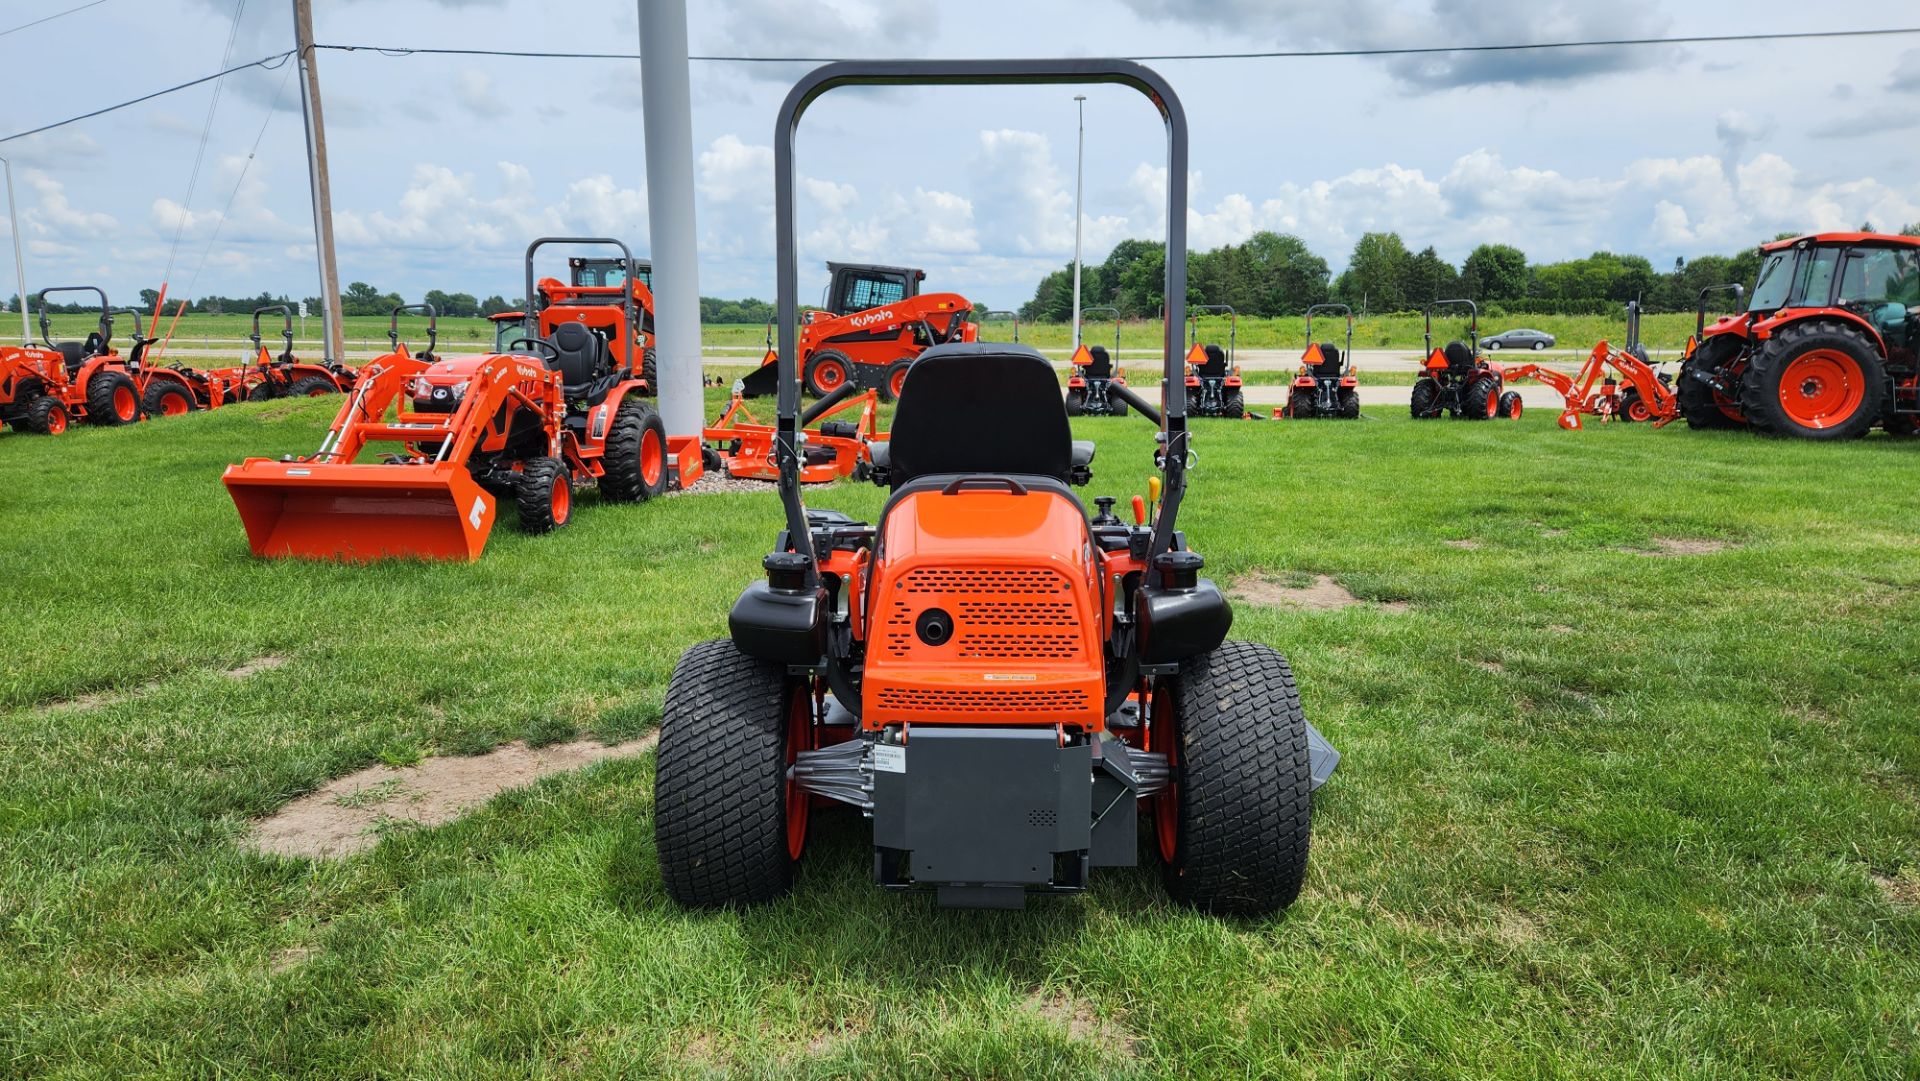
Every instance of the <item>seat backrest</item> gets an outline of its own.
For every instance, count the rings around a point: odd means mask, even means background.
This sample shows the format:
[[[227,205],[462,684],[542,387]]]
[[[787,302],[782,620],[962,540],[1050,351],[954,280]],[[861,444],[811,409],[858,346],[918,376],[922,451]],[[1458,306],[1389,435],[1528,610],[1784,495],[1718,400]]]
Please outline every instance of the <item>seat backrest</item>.
[[[1049,362],[1029,346],[995,343],[952,343],[927,349],[910,365],[901,393],[889,437],[891,484],[897,489],[914,478],[938,474],[1029,474],[1070,481],[1073,440],[1057,376]]]
[[[1464,343],[1459,341],[1451,341],[1444,347],[1444,355],[1448,363],[1449,368],[1457,371],[1470,369],[1474,367],[1474,358],[1472,350]]]
[[[1227,372],[1227,363],[1224,351],[1218,344],[1208,344],[1203,347],[1206,359],[1204,363],[1198,366],[1197,373],[1203,376],[1224,376]]]
[[[1341,369],[1341,353],[1337,346],[1332,343],[1321,343],[1319,347],[1322,358],[1321,362],[1318,366],[1316,374],[1328,377],[1340,375]]]
[[[65,366],[70,373],[76,372],[92,353],[86,346],[79,342],[62,341],[55,344],[55,348],[62,356]],[[98,336],[90,336],[87,344],[91,344]]]
[[[1085,368],[1086,373],[1089,377],[1098,378],[1110,378],[1113,373],[1113,366],[1108,352],[1103,345],[1094,345],[1089,348],[1089,361]]]
[[[577,386],[588,383],[599,375],[606,362],[605,344],[600,337],[581,323],[565,322],[557,325],[548,338],[559,354],[548,362],[550,367],[561,374],[563,383],[569,386]]]

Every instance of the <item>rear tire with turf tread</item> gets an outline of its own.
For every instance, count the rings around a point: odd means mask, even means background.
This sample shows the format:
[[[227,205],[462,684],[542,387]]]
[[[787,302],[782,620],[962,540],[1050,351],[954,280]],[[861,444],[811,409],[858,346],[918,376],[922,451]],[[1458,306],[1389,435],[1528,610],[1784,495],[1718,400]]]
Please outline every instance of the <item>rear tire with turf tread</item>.
[[[1163,865],[1165,889],[1176,901],[1216,914],[1255,916],[1281,911],[1297,898],[1307,869],[1311,829],[1311,774],[1306,722],[1291,669],[1281,653],[1263,644],[1229,640],[1210,653],[1183,662],[1174,687],[1178,747],[1177,838],[1174,858]]]
[[[157,379],[150,384],[144,397],[143,408],[149,417],[160,417],[196,411],[199,406],[190,390],[181,384],[170,379]],[[169,410],[168,406],[169,400],[181,403],[181,408]]]
[[[1223,402],[1223,416],[1233,419],[1244,419],[1246,415],[1244,393],[1236,390],[1225,395]]]
[[[314,397],[337,392],[339,387],[330,377],[312,375],[301,378],[290,385],[285,396],[292,398]]]
[[[1440,386],[1431,376],[1424,376],[1416,381],[1412,389],[1410,401],[1410,414],[1413,419],[1429,419],[1440,415],[1437,403],[1440,393]]]
[[[743,655],[729,639],[697,643],[682,655],[671,678],[661,716],[654,785],[654,837],[665,890],[680,905],[707,908],[754,905],[777,899],[791,890],[795,863],[789,854],[786,817],[786,756],[788,695],[795,693],[781,665]]]
[[[87,422],[99,426],[116,426],[137,422],[141,416],[137,388],[131,378],[120,371],[103,371],[95,374],[87,383]]]
[[[1357,419],[1360,415],[1360,403],[1357,389],[1345,388],[1338,391],[1339,416],[1344,419]]]
[[[636,502],[649,500],[662,493],[667,485],[667,448],[664,424],[655,408],[642,398],[631,394],[622,400],[608,429],[604,455],[605,473],[598,484],[604,498],[619,502]],[[649,469],[657,474],[649,478]]]
[[[541,456],[530,459],[526,462],[515,486],[514,493],[521,531],[535,535],[549,533],[566,524],[571,515],[571,482],[565,464],[558,458]],[[557,488],[565,488],[565,495],[556,499]]]
[[[1474,377],[1467,385],[1462,397],[1461,415],[1468,420],[1484,420],[1493,418],[1497,414],[1499,379],[1490,373],[1482,373]]]
[[[1085,391],[1080,388],[1068,388],[1065,397],[1065,409],[1068,417],[1077,417],[1084,414],[1085,406]]]

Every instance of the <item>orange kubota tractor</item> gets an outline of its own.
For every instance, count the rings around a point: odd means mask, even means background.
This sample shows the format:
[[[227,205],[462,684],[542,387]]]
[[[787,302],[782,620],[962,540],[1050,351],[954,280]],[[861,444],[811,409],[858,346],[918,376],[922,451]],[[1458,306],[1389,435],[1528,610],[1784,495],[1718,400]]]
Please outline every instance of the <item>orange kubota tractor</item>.
[[[585,323],[605,336],[617,362],[631,367],[630,351],[640,349],[641,361],[636,370],[646,386],[644,394],[657,395],[657,377],[653,295],[651,291],[652,264],[649,260],[575,256],[568,259],[569,277],[565,284],[554,278],[542,278],[537,282],[535,307],[540,316],[541,333],[548,333],[558,321],[569,320]],[[506,352],[525,332],[525,312],[506,312],[490,316],[495,326],[495,352]],[[632,335],[624,344],[614,338],[610,328],[624,302],[629,298],[639,314]]]
[[[1246,415],[1243,383],[1237,361],[1237,313],[1230,305],[1191,305],[1194,314],[1190,320],[1189,351],[1186,357],[1185,383],[1188,396],[1193,399],[1192,413],[1197,416],[1243,419]],[[1201,311],[1224,314],[1229,321],[1229,342],[1224,352],[1218,344],[1200,344],[1197,338]]]
[[[142,416],[138,384],[120,353],[111,345],[114,317],[105,292],[96,286],[43,288],[36,296],[44,348],[30,343],[0,348],[0,418],[15,430],[36,434],[61,434],[73,420],[83,420],[94,425],[119,425],[137,422]],[[53,342],[46,298],[53,293],[87,292],[99,297],[100,309],[98,327],[81,342]]]
[[[808,309],[801,314],[800,362],[805,390],[816,397],[827,396],[844,384],[878,389],[885,402],[896,398],[912,359],[931,346],[951,342],[977,340],[977,325],[968,319],[973,303],[956,293],[919,293],[926,272],[921,269],[828,262],[830,277],[823,309]],[[742,380],[742,392],[749,397],[765,396],[777,391],[776,361],[770,349],[761,367]]]
[[[1289,905],[1306,873],[1313,789],[1337,758],[1307,723],[1287,660],[1266,644],[1225,641],[1233,612],[1178,525],[1190,453],[1179,331],[1185,317],[1187,128],[1178,96],[1155,72],[1129,61],[1076,60],[866,61],[830,64],[811,73],[786,97],[774,134],[779,325],[777,454],[785,528],[729,615],[730,637],[693,645],[676,665],[663,706],[654,790],[654,837],[666,892],[683,905],[720,907],[770,901],[789,891],[817,809],[842,804],[857,808],[871,828],[874,877],[884,889],[930,889],[944,905],[1016,908],[1031,894],[1084,891],[1092,868],[1134,865],[1143,819],[1163,862],[1165,887],[1176,900],[1209,912],[1263,915]],[[875,478],[892,490],[875,525],[803,503],[793,140],[801,110],[827,89],[854,84],[1116,82],[1143,91],[1165,117],[1169,142],[1164,413],[1126,387],[1110,388],[1159,428],[1157,507],[1136,496],[1130,525],[1104,496],[1091,516],[1072,486],[1089,483],[1094,445],[1073,441],[1055,370],[1037,350],[1013,344],[951,343],[930,348],[911,365],[888,443],[875,445]]]
[[[1125,416],[1128,408],[1125,399],[1112,393],[1111,387],[1127,385],[1118,361],[1120,350],[1121,319],[1119,309],[1109,306],[1097,306],[1081,310],[1082,319],[1096,312],[1110,313],[1114,320],[1114,342],[1111,355],[1104,345],[1089,345],[1083,339],[1070,359],[1071,368],[1065,400],[1068,415]]]
[[[1474,420],[1498,418],[1519,419],[1523,406],[1520,394],[1506,389],[1502,368],[1477,355],[1478,331],[1477,304],[1467,299],[1435,300],[1426,307],[1424,339],[1427,355],[1422,376],[1415,381],[1409,401],[1412,419],[1436,418],[1446,413],[1455,418]],[[1450,341],[1441,350],[1433,346],[1432,321],[1436,308],[1465,306],[1471,315],[1467,340]]]
[[[527,317],[525,335],[504,352],[452,357],[435,355],[437,323],[430,305],[395,308],[390,353],[368,364],[317,453],[299,458],[253,459],[227,469],[224,480],[243,520],[254,555],[268,557],[371,559],[395,556],[472,560],[481,555],[495,518],[497,499],[512,499],[525,532],[546,533],[571,520],[575,486],[596,484],[606,501],[642,501],[698,478],[701,458],[696,438],[670,442],[657,412],[642,396],[643,382],[615,357],[608,340],[624,340],[636,316],[630,294],[605,334],[584,322]],[[412,309],[427,312],[428,349],[415,355],[399,343],[398,315]],[[531,296],[536,251],[549,244],[624,244],[606,238],[545,238],[534,241],[526,252],[526,285]],[[378,462],[356,461],[373,443],[398,445]]]
[[[283,397],[314,397],[349,391],[357,378],[357,370],[338,363],[320,363],[298,360],[293,353],[294,334],[291,308],[274,304],[254,311],[249,363],[208,369],[197,369],[180,364],[146,365],[138,371],[144,407],[149,416],[172,416],[248,401],[258,402]],[[283,350],[275,356],[262,344],[261,315],[274,312],[282,315]]]
[[[1350,308],[1343,304],[1320,304],[1311,306],[1305,313],[1305,333],[1308,343],[1301,365],[1290,387],[1287,405],[1277,414],[1296,419],[1327,418],[1356,419],[1361,415],[1357,380],[1352,367],[1353,316]],[[1346,346],[1344,352],[1331,342],[1314,343],[1312,333],[1312,322],[1315,311],[1339,311],[1344,316],[1346,328]]]
[[[1557,423],[1565,430],[1581,430],[1584,416],[1629,422],[1650,422],[1659,429],[1679,417],[1679,404],[1669,376],[1656,371],[1640,341],[1640,309],[1637,301],[1628,303],[1627,343],[1624,349],[1615,349],[1605,340],[1598,343],[1576,376],[1532,363],[1503,368],[1506,380],[1529,378],[1550,386],[1562,395],[1565,404]]]
[[[1915,433],[1920,418],[1920,238],[1869,233],[1827,233],[1763,244],[1761,270],[1742,312],[1706,325],[1707,296],[1723,288],[1743,297],[1739,285],[1702,290],[1696,333],[1683,356],[1677,392],[1680,410],[1692,428],[1748,428],[1761,434],[1817,440],[1857,438],[1878,424],[1896,436]]]

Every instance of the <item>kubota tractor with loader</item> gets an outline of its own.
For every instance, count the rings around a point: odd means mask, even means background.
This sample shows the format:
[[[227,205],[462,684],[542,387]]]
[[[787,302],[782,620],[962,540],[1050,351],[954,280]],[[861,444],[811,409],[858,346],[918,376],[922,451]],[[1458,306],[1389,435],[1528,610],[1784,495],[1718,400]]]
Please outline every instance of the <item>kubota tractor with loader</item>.
[[[969,318],[974,305],[957,293],[919,293],[926,272],[913,268],[828,262],[830,277],[824,308],[801,312],[800,364],[807,393],[823,398],[845,384],[878,389],[884,402],[896,399],[911,361],[929,347],[944,343],[977,340],[978,328]],[[749,398],[777,392],[777,364],[771,349],[759,368],[742,379],[742,392]]]
[[[13,430],[37,434],[62,434],[75,419],[106,426],[134,423],[142,418],[138,384],[118,351],[112,345],[114,315],[105,292],[96,286],[43,288],[36,296],[43,347],[29,342],[0,348],[0,416]],[[53,342],[46,298],[53,293],[91,293],[99,297],[99,322],[83,341]]]
[[[1320,304],[1309,307],[1305,314],[1305,334],[1308,344],[1299,369],[1290,387],[1287,405],[1277,414],[1296,419],[1329,418],[1356,419],[1361,415],[1357,379],[1352,366],[1354,322],[1351,309],[1345,304]],[[1337,311],[1344,316],[1346,331],[1345,352],[1331,342],[1315,343],[1312,334],[1313,316],[1318,311]]]
[[[671,441],[632,370],[616,361],[605,337],[584,322],[560,321],[544,335],[539,317],[526,316],[526,333],[508,352],[452,357],[436,356],[437,322],[431,306],[413,305],[395,309],[390,337],[394,351],[368,364],[315,455],[251,460],[228,468],[224,477],[257,556],[364,560],[405,556],[469,560],[479,558],[492,527],[498,499],[512,499],[524,531],[546,533],[570,521],[575,486],[596,485],[605,501],[641,501],[697,479],[702,462],[697,436]],[[398,314],[418,310],[428,316],[428,347],[415,355],[399,342]],[[541,238],[526,249],[526,285],[533,296],[535,256],[547,244],[626,246],[607,238]],[[620,341],[636,317],[630,293],[608,328]],[[400,446],[376,462],[356,461],[374,443]]]
[[[874,877],[887,890],[931,889],[943,905],[1015,908],[1031,894],[1083,891],[1092,868],[1134,865],[1140,821],[1146,820],[1170,895],[1203,911],[1270,914],[1295,900],[1307,865],[1312,789],[1338,758],[1307,724],[1286,658],[1265,644],[1225,641],[1233,612],[1177,524],[1191,456],[1179,334],[1185,315],[1187,128],[1179,98],[1161,76],[1131,61],[1073,60],[865,61],[829,64],[805,76],[784,101],[774,133],[779,324],[777,454],[785,527],[729,616],[730,637],[696,644],[680,658],[664,701],[654,786],[654,836],[666,891],[681,904],[718,907],[770,901],[789,891],[818,808],[850,804],[871,824]],[[1164,412],[1124,387],[1111,388],[1158,428],[1164,499],[1151,510],[1136,496],[1130,525],[1101,497],[1091,517],[1071,486],[1089,482],[1094,445],[1073,440],[1054,368],[1034,349],[1013,344],[949,343],[925,351],[905,379],[889,443],[875,445],[875,480],[892,489],[875,525],[806,507],[801,495],[800,388],[793,138],[802,110],[826,90],[848,85],[1115,82],[1145,93],[1165,118],[1169,156]]]
[[[1127,400],[1111,392],[1111,387],[1128,385],[1118,361],[1120,350],[1121,320],[1119,309],[1109,306],[1095,306],[1081,311],[1083,326],[1085,317],[1096,312],[1110,313],[1114,321],[1114,337],[1111,355],[1104,345],[1086,343],[1084,337],[1070,359],[1071,368],[1065,398],[1065,406],[1069,416],[1124,416],[1127,412]]]
[[[1237,360],[1237,313],[1230,305],[1191,305],[1189,344],[1184,379],[1187,395],[1192,401],[1192,413],[1197,416],[1242,419],[1246,417],[1244,390]],[[1198,340],[1199,312],[1224,314],[1229,324],[1228,344],[1224,352],[1218,344],[1201,344]]]
[[[579,322],[592,328],[604,339],[616,365],[632,367],[632,351],[639,351],[640,362],[636,370],[648,396],[658,393],[653,296],[651,289],[652,264],[649,260],[575,256],[568,259],[568,282],[549,277],[540,279],[534,287],[537,335],[549,335],[560,322]],[[505,353],[529,333],[526,312],[512,311],[489,316],[495,327],[495,353]],[[626,304],[632,304],[638,317],[627,335],[616,334],[613,325]]]
[[[1737,305],[1744,291],[1736,284],[1702,291],[1695,337],[1690,340],[1682,362],[1677,393],[1681,412],[1693,428],[1747,428],[1765,435],[1820,440],[1858,438],[1878,424],[1894,435],[1911,435],[1920,427],[1920,238],[1859,232],[1815,234],[1763,244],[1761,269],[1741,312],[1706,325],[1707,298],[1717,290],[1734,291]]]
[[[1424,340],[1427,357],[1421,377],[1415,381],[1409,402],[1412,419],[1436,418],[1445,413],[1453,417],[1475,420],[1498,418],[1518,419],[1524,407],[1519,393],[1506,389],[1503,369],[1477,354],[1478,332],[1477,303],[1466,299],[1435,300],[1425,308]],[[1433,344],[1433,314],[1438,308],[1465,306],[1471,315],[1467,340],[1453,340],[1437,350]]]

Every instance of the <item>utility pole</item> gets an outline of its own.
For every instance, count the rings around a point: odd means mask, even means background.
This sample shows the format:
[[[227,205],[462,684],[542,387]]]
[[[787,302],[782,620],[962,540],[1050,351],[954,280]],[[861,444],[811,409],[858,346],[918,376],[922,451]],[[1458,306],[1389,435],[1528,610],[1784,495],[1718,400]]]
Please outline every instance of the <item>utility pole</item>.
[[[4,164],[11,233],[18,286],[22,331],[22,345],[32,344],[32,335],[27,312],[27,301],[21,238],[15,201],[10,160],[0,157],[0,164]]]
[[[1072,341],[1073,349],[1077,352],[1081,342],[1082,211],[1083,172],[1084,166],[1084,107],[1085,95],[1075,95],[1079,113],[1078,142],[1076,161],[1075,227],[1075,251],[1073,264]]]
[[[703,425],[702,357],[693,173],[687,10],[685,0],[637,0],[641,51],[642,104],[656,329],[656,368],[661,386],[656,388],[662,419],[669,436],[699,436]]]
[[[340,303],[339,279],[335,254],[322,104],[313,43],[312,0],[292,0],[298,62],[300,66],[303,113],[310,169],[309,174],[321,292],[324,360],[336,364],[344,360],[344,339]]]

